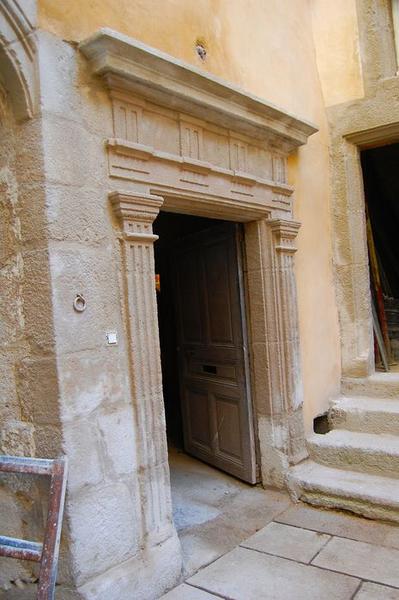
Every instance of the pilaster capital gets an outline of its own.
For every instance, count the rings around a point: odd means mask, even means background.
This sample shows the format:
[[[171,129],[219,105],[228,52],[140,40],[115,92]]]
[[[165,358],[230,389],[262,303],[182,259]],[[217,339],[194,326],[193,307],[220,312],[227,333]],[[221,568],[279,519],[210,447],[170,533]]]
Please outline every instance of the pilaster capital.
[[[150,194],[139,194],[128,192],[116,192],[109,193],[109,197],[114,213],[122,223],[122,230],[126,238],[133,241],[145,241],[152,242],[159,238],[152,233],[152,224],[158,215],[161,207],[164,201],[162,197]]]
[[[276,219],[269,221],[269,222],[273,235],[275,249],[277,252],[294,253],[298,250],[295,245],[295,240],[302,224],[294,220]]]

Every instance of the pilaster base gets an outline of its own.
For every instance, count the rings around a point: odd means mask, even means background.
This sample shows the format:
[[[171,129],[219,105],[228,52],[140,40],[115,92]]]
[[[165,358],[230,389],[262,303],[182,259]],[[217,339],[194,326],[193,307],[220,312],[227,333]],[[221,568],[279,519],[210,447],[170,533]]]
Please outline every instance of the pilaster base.
[[[178,584],[181,576],[182,566],[181,547],[177,534],[173,533],[167,540],[155,546],[148,546],[134,557],[96,577],[79,588],[78,592],[83,600],[125,600],[129,598],[136,600],[155,600],[168,590]]]

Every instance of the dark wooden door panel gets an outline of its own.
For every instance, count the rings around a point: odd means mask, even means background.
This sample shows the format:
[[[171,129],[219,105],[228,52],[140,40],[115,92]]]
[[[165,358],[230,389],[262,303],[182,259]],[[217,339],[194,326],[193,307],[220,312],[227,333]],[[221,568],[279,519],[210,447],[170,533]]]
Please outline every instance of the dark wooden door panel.
[[[236,460],[240,461],[243,451],[241,441],[240,418],[239,412],[240,412],[239,402],[230,398],[219,396],[215,396],[216,417],[217,421],[216,425],[218,433],[217,440],[217,448],[216,450],[219,454],[224,455],[231,460]]]
[[[210,419],[209,411],[208,394],[206,389],[191,388],[188,384],[184,391],[185,394],[183,410],[185,423],[187,427],[187,437],[192,448],[197,447],[203,451],[212,452],[209,423]]]
[[[193,253],[188,253],[186,256],[182,255],[179,261],[179,268],[177,272],[181,327],[182,343],[187,344],[191,343],[195,344],[199,344],[203,342],[203,329],[201,303],[202,301],[200,292],[201,286],[201,281],[197,278],[199,273],[197,256]]]
[[[256,464],[251,406],[248,395],[246,359],[243,328],[236,225],[226,224],[186,237],[175,249],[172,260],[172,267],[175,274],[175,302],[177,317],[181,392],[185,448],[187,452],[250,483],[256,483]]]
[[[231,304],[230,275],[230,268],[231,255],[230,248],[225,244],[225,240],[219,242],[206,248],[205,249],[202,257],[205,279],[205,290],[207,306],[207,311],[209,331],[209,344],[226,345],[234,346],[234,333],[232,319],[233,317]]]

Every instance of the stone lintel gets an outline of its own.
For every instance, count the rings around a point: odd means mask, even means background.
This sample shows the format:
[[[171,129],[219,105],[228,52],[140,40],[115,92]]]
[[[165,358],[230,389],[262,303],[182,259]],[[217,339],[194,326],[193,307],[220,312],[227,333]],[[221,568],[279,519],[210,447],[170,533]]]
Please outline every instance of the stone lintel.
[[[349,142],[354,144],[362,149],[373,148],[377,146],[397,143],[399,139],[399,123],[396,121],[371,128],[353,131],[349,133],[345,133],[343,137]]]
[[[306,143],[308,137],[318,130],[314,125],[287,112],[223,80],[134,39],[104,27],[87,39],[81,42],[79,48],[91,63],[92,71],[105,79],[108,86],[112,89],[128,90],[160,105],[170,106],[194,116],[257,139],[265,139],[274,145],[279,146],[288,152]]]

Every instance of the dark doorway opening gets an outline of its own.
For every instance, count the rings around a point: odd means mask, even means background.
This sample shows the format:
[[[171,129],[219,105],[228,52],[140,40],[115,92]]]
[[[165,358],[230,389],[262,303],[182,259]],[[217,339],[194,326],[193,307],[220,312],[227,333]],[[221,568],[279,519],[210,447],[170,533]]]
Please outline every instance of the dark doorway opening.
[[[154,224],[154,232],[160,237],[155,246],[155,265],[164,398],[169,448],[179,449],[213,466],[250,483],[257,483],[254,432],[250,396],[240,240],[242,232],[241,225],[225,221],[172,213],[161,212]]]
[[[242,326],[237,309],[237,291],[240,287],[238,261],[232,250],[239,252],[240,226],[230,222],[165,212],[161,212],[154,224],[154,233],[160,237],[155,244],[155,270],[157,277],[157,295],[164,397],[168,440],[173,516],[182,547],[185,577],[227,552],[262,526],[270,507],[261,487],[246,484],[256,482],[256,461],[249,444],[254,441],[250,395],[244,395],[242,354],[246,345],[240,337],[237,345],[237,325]],[[203,421],[208,421],[209,428],[218,425],[208,440]],[[191,298],[187,311],[183,309],[187,297]],[[225,317],[231,315],[231,332]],[[245,305],[240,298],[238,305],[244,311]],[[255,462],[248,468],[248,459]],[[220,316],[210,319],[210,314]],[[239,408],[241,414],[233,413]]]
[[[375,340],[375,346],[376,366],[388,370],[399,360],[399,169],[399,143],[361,151],[361,156],[366,204],[367,234],[369,257],[371,290],[373,307],[373,321]]]
[[[173,266],[173,249],[179,241],[192,234],[206,230],[224,222],[219,220],[198,217],[182,214],[169,213],[161,211],[154,224],[154,233],[159,236],[155,246],[155,264],[159,331],[160,337],[163,390],[167,429],[168,447],[180,450],[184,450],[182,409],[181,408],[177,321],[175,298]]]

